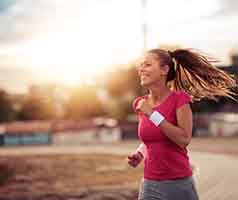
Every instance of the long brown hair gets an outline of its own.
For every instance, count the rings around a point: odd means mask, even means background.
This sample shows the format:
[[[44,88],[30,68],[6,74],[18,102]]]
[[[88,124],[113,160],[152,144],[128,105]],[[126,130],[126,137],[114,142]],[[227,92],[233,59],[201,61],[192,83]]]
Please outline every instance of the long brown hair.
[[[231,89],[236,85],[236,81],[229,75],[220,69],[213,65],[217,60],[205,56],[191,49],[178,49],[173,52],[161,49],[152,49],[147,52],[157,55],[160,65],[169,65],[169,71],[167,77],[167,83],[171,83],[170,84],[174,90],[184,90],[193,97],[193,100],[199,100],[203,98],[207,98],[216,100],[219,96],[226,96],[232,98],[233,93]]]

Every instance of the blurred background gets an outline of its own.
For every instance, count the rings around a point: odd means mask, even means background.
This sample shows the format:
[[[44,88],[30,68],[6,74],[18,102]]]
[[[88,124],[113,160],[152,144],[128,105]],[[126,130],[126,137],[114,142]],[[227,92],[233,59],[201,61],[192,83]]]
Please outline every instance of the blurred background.
[[[238,4],[237,0],[180,0],[176,1],[142,0],[119,1],[115,0],[80,0],[76,1],[56,0],[0,0],[0,170],[0,199],[137,199],[140,181],[143,174],[143,164],[134,170],[127,165],[126,157],[135,150],[139,142],[137,134],[137,119],[132,108],[133,99],[148,92],[140,84],[136,69],[137,59],[147,50],[153,48],[162,48],[170,50],[178,48],[194,48],[218,59],[217,67],[237,78],[238,72]],[[194,116],[193,139],[189,149],[199,192],[201,199],[232,200],[238,199],[238,192],[235,188],[238,178],[237,174],[238,136],[238,105],[236,101],[221,97],[218,101],[204,100],[192,104]]]

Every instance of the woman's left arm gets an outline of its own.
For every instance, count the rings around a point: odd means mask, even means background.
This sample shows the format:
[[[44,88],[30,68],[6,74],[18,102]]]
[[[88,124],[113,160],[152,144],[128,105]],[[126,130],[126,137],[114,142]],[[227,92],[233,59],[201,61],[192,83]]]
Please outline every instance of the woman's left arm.
[[[176,126],[169,122],[165,119],[161,122],[159,126],[162,132],[170,139],[181,147],[185,147],[190,143],[192,135],[192,129],[193,125],[192,114],[191,108],[189,104],[186,104],[177,109],[176,113],[177,119],[177,124]]]
[[[186,147],[190,142],[192,135],[192,128],[193,124],[192,115],[192,111],[189,103],[187,103],[183,105],[176,109],[177,125],[174,125],[166,120],[159,112],[155,111],[153,111],[151,105],[145,100],[141,100],[138,105],[137,108],[138,109],[149,117],[150,119],[155,125],[160,127],[161,131],[171,140],[177,144],[181,147]]]

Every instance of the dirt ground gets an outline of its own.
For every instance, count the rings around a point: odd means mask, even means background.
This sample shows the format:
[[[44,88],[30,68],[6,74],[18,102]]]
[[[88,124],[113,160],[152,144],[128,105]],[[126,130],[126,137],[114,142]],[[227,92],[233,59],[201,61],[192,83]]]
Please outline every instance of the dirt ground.
[[[142,173],[142,164],[139,168],[133,169],[127,165],[125,156],[121,156],[98,154],[76,155],[68,155],[34,155],[22,156],[0,157],[1,178],[0,179],[0,198],[5,200],[10,199],[45,199],[43,200],[63,199],[136,199],[138,188],[138,181],[140,180]]]
[[[56,147],[52,146],[30,147],[9,147],[0,149],[0,200],[75,200],[79,199],[90,200],[136,200],[138,195],[139,186],[143,173],[143,163],[137,168],[132,168],[127,165],[127,158],[128,153],[133,151],[138,145],[138,141],[129,141],[110,144],[86,144],[74,147],[70,146]],[[220,199],[237,199],[235,185],[231,183],[236,181],[236,176],[234,174],[238,156],[238,138],[194,138],[188,149],[193,153],[200,152],[194,155],[195,161],[200,164],[201,174],[199,185],[202,198],[207,200]],[[223,184],[229,184],[229,195],[222,191]],[[213,198],[215,194],[219,195]],[[218,181],[222,178],[222,182]],[[224,197],[220,196],[224,193]]]

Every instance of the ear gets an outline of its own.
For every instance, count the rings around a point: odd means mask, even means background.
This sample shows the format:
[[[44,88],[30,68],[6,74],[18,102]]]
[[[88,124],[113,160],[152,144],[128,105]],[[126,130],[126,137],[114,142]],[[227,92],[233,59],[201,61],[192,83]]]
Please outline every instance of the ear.
[[[169,66],[167,65],[163,65],[163,67],[162,65],[160,69],[161,71],[161,75],[167,76],[167,75],[169,71]]]

